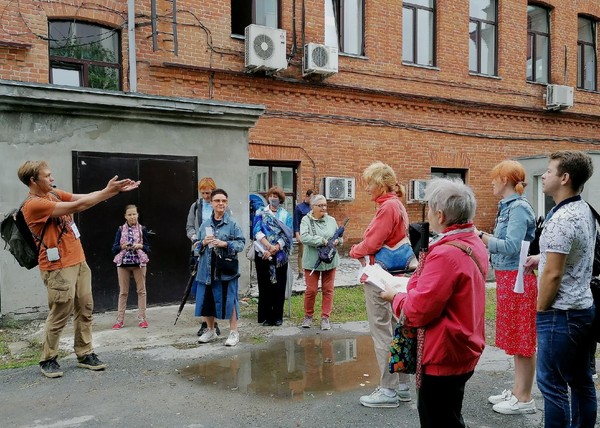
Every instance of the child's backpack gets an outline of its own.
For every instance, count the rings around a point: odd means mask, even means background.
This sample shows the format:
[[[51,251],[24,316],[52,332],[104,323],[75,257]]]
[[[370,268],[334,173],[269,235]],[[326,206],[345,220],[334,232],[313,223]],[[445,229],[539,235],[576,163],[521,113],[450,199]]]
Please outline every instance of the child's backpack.
[[[38,256],[43,236],[49,221],[44,225],[40,239],[40,245],[36,244],[33,235],[26,222],[21,207],[13,210],[5,216],[0,225],[0,234],[5,243],[5,250],[7,248],[21,266],[30,269],[38,265]]]

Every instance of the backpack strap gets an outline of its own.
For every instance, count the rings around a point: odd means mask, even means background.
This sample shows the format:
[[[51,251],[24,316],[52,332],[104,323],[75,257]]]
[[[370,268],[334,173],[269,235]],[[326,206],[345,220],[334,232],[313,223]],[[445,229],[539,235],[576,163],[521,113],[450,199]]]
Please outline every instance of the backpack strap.
[[[586,201],[586,202],[590,209],[593,215],[598,223],[599,225],[600,223],[600,215],[591,204],[588,204],[590,203]]]
[[[465,253],[474,261],[478,268],[485,282],[486,277],[485,279],[484,271],[480,263],[480,262],[473,254],[472,248],[469,246],[467,246],[461,242],[457,240],[449,242],[444,243],[444,244],[453,246],[460,249],[461,250]]]

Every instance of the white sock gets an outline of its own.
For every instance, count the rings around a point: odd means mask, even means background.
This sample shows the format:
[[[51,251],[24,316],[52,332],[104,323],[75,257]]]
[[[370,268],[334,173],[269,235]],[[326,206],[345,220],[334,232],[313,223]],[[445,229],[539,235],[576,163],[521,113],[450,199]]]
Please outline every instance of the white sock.
[[[380,389],[383,393],[385,395],[388,397],[393,397],[397,394],[396,393],[394,389],[392,389],[381,387]]]

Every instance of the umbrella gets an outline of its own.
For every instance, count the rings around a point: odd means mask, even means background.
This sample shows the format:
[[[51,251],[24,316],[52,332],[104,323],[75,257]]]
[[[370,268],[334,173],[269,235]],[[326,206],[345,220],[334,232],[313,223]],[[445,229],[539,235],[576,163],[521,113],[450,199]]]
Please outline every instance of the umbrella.
[[[191,290],[197,271],[199,258],[196,258],[196,261],[194,265],[185,289],[175,320],[174,325],[176,325],[178,319],[189,297]]]
[[[346,218],[343,223],[336,231],[332,237],[328,240],[327,244],[323,247],[322,247],[318,254],[321,254],[321,251],[324,251],[326,258],[332,259],[334,256],[336,251],[335,246],[335,242],[338,238],[342,236],[345,230],[345,226],[346,226],[350,218]],[[311,275],[317,267],[321,264],[323,260],[319,257],[312,270],[309,275]]]

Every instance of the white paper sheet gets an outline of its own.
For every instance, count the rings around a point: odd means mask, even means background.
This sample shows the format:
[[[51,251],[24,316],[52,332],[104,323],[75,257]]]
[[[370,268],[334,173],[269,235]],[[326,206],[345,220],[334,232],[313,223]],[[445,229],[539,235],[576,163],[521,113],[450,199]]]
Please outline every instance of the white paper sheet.
[[[393,288],[398,292],[406,292],[406,290],[409,279],[408,277],[400,276],[395,276],[386,271],[379,265],[375,264],[376,265],[367,265],[360,270],[359,282],[369,284],[375,286],[385,291],[387,285]]]
[[[529,241],[522,241],[520,254],[519,261],[519,265],[517,277],[514,287],[513,291],[516,293],[524,293],[524,266],[526,262],[528,254],[530,243]]]

